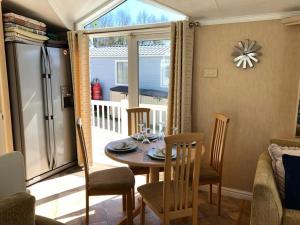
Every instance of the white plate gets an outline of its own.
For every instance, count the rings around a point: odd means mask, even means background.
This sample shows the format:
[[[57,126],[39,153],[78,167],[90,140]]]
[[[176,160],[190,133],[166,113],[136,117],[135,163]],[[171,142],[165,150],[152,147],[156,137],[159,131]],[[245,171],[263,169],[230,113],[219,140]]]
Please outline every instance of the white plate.
[[[137,144],[136,144],[133,142],[123,141],[125,142],[117,142],[113,143],[108,146],[108,150],[116,152],[126,152],[135,150],[137,148]]]
[[[151,158],[163,160],[165,159],[165,156],[163,155],[159,155],[156,153],[157,149],[156,148],[152,148],[150,149],[149,149],[147,154],[149,154],[147,155],[151,157]],[[174,149],[172,149],[172,159],[175,159],[176,157],[176,150]]]
[[[158,138],[158,135],[156,134],[147,134],[147,138],[151,141],[152,140],[154,140]],[[131,136],[133,139],[137,140],[138,134],[135,134]]]
[[[112,148],[117,150],[120,149],[129,149],[137,145],[134,142],[130,141],[119,141],[121,142],[116,142],[111,144],[111,146]]]

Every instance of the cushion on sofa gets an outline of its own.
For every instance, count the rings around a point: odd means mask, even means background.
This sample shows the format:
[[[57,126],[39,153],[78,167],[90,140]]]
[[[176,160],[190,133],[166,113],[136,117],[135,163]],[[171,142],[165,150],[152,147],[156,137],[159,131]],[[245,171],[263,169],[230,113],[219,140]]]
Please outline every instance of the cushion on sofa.
[[[284,168],[285,170],[285,208],[291,209],[300,210],[300,158],[299,156],[295,156],[287,155],[286,154],[282,156]]]
[[[298,210],[285,209],[283,212],[283,216],[282,225],[299,225],[300,223],[300,211]]]
[[[33,225],[35,224],[34,220],[35,216],[34,217],[35,211],[35,198],[27,193],[26,192],[22,192],[6,197],[0,198],[0,224],[3,225]]]
[[[272,160],[272,166],[277,185],[282,201],[284,202],[285,196],[285,173],[283,164],[282,159],[282,155],[286,154],[289,155],[300,156],[300,148],[298,147],[283,147],[276,144],[271,144],[268,149],[270,156]]]

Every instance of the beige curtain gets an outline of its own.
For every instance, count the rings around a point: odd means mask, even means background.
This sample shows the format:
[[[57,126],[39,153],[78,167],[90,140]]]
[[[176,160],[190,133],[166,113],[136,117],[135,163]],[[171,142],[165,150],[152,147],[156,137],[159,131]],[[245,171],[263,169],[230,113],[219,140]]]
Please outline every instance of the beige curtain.
[[[179,21],[181,22],[171,23],[171,49],[170,70],[169,91],[168,104],[167,127],[167,134],[172,134],[175,127],[178,133],[191,132],[191,109],[192,81],[193,59],[194,32],[194,28],[189,26],[189,21]]]
[[[75,117],[76,121],[79,117],[82,119],[83,129],[87,150],[88,152],[89,162],[92,163],[92,148],[91,125],[90,87],[89,66],[89,40],[88,35],[86,35],[81,32],[68,32],[68,38],[70,53],[72,73],[73,90],[74,96]],[[78,136],[77,129],[76,130],[76,138],[78,161],[79,165],[83,165],[83,159],[81,151],[81,148]]]
[[[0,0],[0,115],[0,129],[0,155],[14,151],[13,150],[12,125],[11,124],[11,113],[10,108],[9,91],[8,84],[7,71],[5,53],[5,48],[3,28],[2,17],[2,10],[1,6],[2,2]]]

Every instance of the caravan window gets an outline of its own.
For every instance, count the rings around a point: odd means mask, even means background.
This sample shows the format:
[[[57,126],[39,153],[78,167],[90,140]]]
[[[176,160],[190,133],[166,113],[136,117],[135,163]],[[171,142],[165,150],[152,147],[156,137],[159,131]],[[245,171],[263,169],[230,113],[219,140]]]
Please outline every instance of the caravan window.
[[[122,61],[116,61],[116,81],[116,85],[128,85],[128,61],[124,61],[126,60]]]
[[[169,57],[166,57],[161,60],[161,72],[160,76],[161,74],[160,85],[162,87],[168,87],[169,83],[169,76],[170,70],[169,65],[170,67],[170,62]]]

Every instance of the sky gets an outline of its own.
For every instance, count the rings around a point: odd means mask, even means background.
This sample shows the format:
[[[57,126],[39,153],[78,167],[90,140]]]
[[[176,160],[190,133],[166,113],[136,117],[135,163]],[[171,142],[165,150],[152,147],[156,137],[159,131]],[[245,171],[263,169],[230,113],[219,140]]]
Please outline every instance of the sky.
[[[136,18],[138,13],[141,11],[145,10],[149,13],[147,14],[154,14],[158,19],[163,14],[168,17],[170,21],[183,20],[185,16],[181,14],[170,10],[169,12],[167,9],[167,7],[160,7],[155,4],[151,4],[151,1],[147,0],[128,0],[118,7],[120,8],[118,9],[126,9],[126,11],[128,10],[132,16],[132,18]]]
[[[163,15],[165,20],[163,22],[169,21],[173,21],[184,20],[185,16],[184,15],[173,10],[168,10],[168,8],[166,7],[162,7],[156,3],[152,3],[151,0],[127,0],[114,9],[113,9],[105,15],[94,21],[106,21],[106,22],[103,23],[107,24],[107,21],[110,21],[112,19],[108,19],[109,14],[113,15],[114,19],[116,19],[115,16],[119,10],[124,12],[131,17],[131,22],[127,25],[132,25],[136,24],[139,12],[146,12],[148,16],[152,15],[156,17],[156,22],[161,22],[159,21],[162,15]],[[103,27],[110,27],[115,25],[99,25],[102,24],[97,22],[97,23],[92,22],[88,25],[87,25],[86,29],[91,29]],[[153,23],[153,19],[152,21],[147,23]],[[118,20],[114,20],[112,21],[116,21]]]

